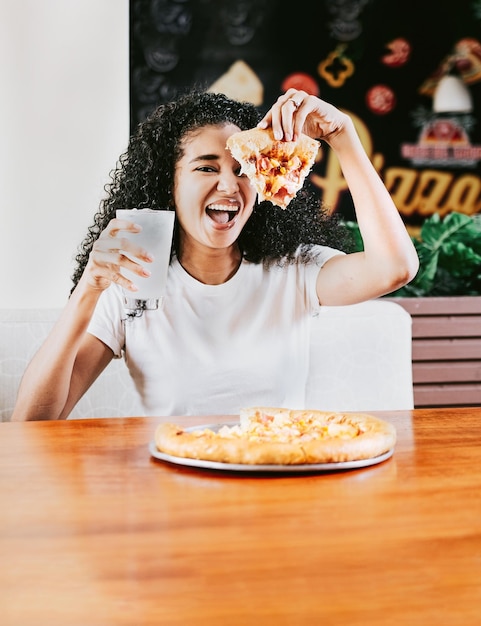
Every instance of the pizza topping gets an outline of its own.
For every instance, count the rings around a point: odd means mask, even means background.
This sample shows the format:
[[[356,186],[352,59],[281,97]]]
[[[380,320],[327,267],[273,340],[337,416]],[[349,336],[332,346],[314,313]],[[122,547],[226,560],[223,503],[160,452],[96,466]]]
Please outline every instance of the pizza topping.
[[[253,129],[234,133],[227,141],[227,147],[241,166],[241,171],[248,177],[258,193],[260,200],[268,200],[275,205],[285,208],[303,185],[305,179],[313,165],[319,149],[319,142],[306,135],[302,134],[297,141],[279,141],[274,138],[271,129]]]
[[[262,192],[264,197],[276,203],[284,204],[286,198],[291,199],[302,184],[303,178],[301,179],[303,169],[307,166],[307,161],[302,159],[297,155],[283,154],[282,149],[282,143],[278,141],[278,144],[273,146],[273,151],[269,154],[261,153],[258,155],[253,155],[250,160],[255,166],[256,173],[260,176],[264,186]]]
[[[224,425],[216,432],[209,428],[192,431],[195,437],[218,438],[242,438],[252,441],[259,441],[264,440],[269,441],[286,442],[294,440],[304,441],[329,438],[338,438],[347,439],[357,437],[363,432],[359,425],[354,425],[345,420],[339,420],[339,414],[326,414],[323,419],[315,418],[312,413],[306,412],[299,415],[286,416],[282,414],[272,415],[268,413],[261,412],[253,419],[245,420],[239,424],[231,426]],[[331,421],[334,417],[337,421]]]
[[[360,428],[339,417],[337,413],[317,415],[308,411],[294,411],[278,412],[273,414],[259,410],[255,416],[247,419],[241,417],[241,426],[249,438],[268,439],[279,441],[289,441],[294,439],[307,440],[312,440],[328,438],[342,438],[347,439],[356,437],[362,432]]]
[[[295,155],[294,156],[279,154],[273,155],[261,154],[257,156],[253,156],[252,160],[255,164],[256,170],[264,179],[265,186],[264,191],[264,196],[271,199],[277,196],[277,199],[282,199],[286,196],[294,196],[301,182],[301,173],[303,168],[306,164],[305,160],[301,160],[299,156]]]

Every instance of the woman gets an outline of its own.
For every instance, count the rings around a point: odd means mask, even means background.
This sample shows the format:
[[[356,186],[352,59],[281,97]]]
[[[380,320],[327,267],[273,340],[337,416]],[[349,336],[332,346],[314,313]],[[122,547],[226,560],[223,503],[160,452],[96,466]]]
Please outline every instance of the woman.
[[[117,167],[107,194],[81,247],[71,296],[55,327],[25,372],[12,419],[64,419],[112,358],[124,355],[148,415],[237,414],[242,406],[265,405],[302,408],[308,364],[309,323],[319,306],[351,304],[390,293],[410,281],[418,270],[418,257],[394,203],[365,153],[350,117],[317,97],[292,89],[281,95],[261,121],[253,105],[236,102],[218,94],[193,93],[158,108],[145,122],[139,125]],[[341,234],[336,223],[305,189],[283,211],[267,202],[257,203],[255,191],[225,146],[231,133],[256,126],[271,127],[277,139],[293,140],[302,132],[327,143],[335,151],[350,189],[365,250],[344,254]],[[135,285],[120,273],[125,268],[141,276],[149,275],[142,265],[123,256],[121,249],[143,262],[152,261],[147,251],[122,239],[125,231],[139,232],[134,223],[114,218],[116,208],[167,208],[176,214],[172,255],[163,307],[132,315],[126,310],[121,288],[129,289],[135,299]]]

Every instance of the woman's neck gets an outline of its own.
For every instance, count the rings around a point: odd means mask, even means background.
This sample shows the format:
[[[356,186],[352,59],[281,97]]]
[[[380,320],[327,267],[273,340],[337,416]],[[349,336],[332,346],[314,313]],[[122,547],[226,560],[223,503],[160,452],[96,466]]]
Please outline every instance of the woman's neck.
[[[214,285],[225,283],[236,273],[241,263],[242,257],[238,246],[234,245],[226,249],[200,250],[196,249],[182,250],[178,256],[178,260],[186,272],[203,284]]]

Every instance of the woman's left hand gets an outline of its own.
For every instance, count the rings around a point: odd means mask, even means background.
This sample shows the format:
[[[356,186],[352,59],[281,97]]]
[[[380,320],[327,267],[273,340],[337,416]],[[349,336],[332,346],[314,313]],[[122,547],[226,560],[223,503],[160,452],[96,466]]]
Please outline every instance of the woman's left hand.
[[[290,89],[280,96],[258,125],[259,129],[271,126],[276,139],[288,141],[296,140],[303,133],[315,139],[324,139],[328,144],[330,139],[340,133],[351,120],[349,116],[330,104],[317,97],[300,90]]]

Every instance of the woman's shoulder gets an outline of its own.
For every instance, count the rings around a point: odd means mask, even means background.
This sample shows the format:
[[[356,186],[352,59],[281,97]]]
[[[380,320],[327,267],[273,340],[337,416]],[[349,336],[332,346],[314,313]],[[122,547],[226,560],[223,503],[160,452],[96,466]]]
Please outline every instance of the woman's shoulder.
[[[259,262],[254,262],[244,259],[243,264],[243,271],[255,275],[271,274],[276,271],[281,274],[290,273],[299,275],[299,272],[304,273],[310,268],[315,271],[322,267],[328,260],[337,255],[343,255],[346,253],[333,247],[317,244],[306,245],[304,244],[299,246],[294,252],[280,257],[265,259]]]
[[[346,254],[342,250],[329,246],[317,244],[314,244],[310,246],[299,246],[295,254],[301,258],[305,258],[306,262],[311,262],[320,267],[329,259],[337,255],[342,255]]]
[[[300,244],[292,254],[287,254],[278,260],[277,265],[283,267],[287,265],[313,265],[320,267],[331,258],[337,255],[346,254],[339,249],[329,246],[318,244]]]

